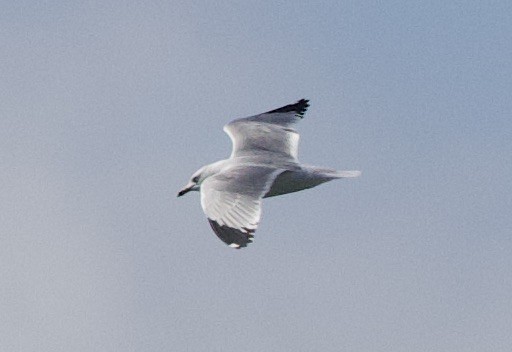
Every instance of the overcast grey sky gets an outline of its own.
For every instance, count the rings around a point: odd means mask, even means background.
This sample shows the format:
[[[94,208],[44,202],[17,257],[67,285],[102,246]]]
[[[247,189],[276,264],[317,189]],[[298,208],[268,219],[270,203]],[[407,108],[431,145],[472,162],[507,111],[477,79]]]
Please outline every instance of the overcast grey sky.
[[[497,1],[257,1],[143,2],[121,1],[11,1],[0,4],[0,169],[0,343],[3,351],[471,351],[512,351],[512,1]],[[202,211],[197,193],[178,199],[175,195],[199,166],[230,156],[231,143],[221,127],[231,120],[276,108],[309,97],[312,105],[298,128],[301,133],[300,158],[304,163],[364,171],[360,179],[331,182],[315,189],[265,200],[262,221],[253,244],[243,250],[231,250],[214,236]]]

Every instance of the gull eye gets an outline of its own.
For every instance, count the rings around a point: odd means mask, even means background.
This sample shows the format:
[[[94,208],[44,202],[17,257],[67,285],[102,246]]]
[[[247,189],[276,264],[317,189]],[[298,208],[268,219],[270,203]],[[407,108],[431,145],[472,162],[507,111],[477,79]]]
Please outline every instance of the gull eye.
[[[199,180],[199,176],[196,176],[192,178],[192,182],[197,183]]]

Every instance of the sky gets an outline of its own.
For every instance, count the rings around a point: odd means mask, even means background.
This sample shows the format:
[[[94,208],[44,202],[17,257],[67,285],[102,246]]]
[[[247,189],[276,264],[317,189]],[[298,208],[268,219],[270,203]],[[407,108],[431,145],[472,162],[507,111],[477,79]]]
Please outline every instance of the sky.
[[[3,1],[0,8],[0,325],[2,351],[417,351],[512,351],[512,45],[511,1],[214,1],[66,1]],[[232,146],[221,127],[232,119],[252,115],[300,100],[308,97],[311,105],[301,125],[300,161],[315,165],[363,172],[361,178],[329,182],[314,189],[264,200],[262,219],[253,244],[240,251],[225,246],[210,229],[196,193],[177,199],[176,194],[200,166],[228,157]]]

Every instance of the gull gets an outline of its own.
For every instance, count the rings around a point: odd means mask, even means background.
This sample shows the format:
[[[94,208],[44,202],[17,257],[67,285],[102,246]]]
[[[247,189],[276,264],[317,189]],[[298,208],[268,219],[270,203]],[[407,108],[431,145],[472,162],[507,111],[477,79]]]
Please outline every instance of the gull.
[[[298,150],[299,134],[292,126],[304,117],[309,100],[302,99],[294,103],[258,115],[236,119],[224,126],[224,130],[231,139],[233,145],[230,157],[202,167],[192,175],[188,184],[178,194],[178,198],[191,191],[200,191],[201,206],[208,219],[210,226],[218,237],[232,248],[244,248],[252,241],[262,214],[262,199],[308,189],[335,179],[358,177],[361,171],[339,171],[332,169],[301,164],[298,160]]]

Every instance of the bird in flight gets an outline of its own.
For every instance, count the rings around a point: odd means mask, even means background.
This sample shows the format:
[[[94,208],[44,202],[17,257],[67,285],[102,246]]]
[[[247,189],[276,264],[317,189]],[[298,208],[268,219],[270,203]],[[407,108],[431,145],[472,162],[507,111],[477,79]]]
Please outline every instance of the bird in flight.
[[[299,134],[292,126],[303,118],[309,105],[307,99],[302,99],[297,102],[258,115],[236,119],[224,126],[224,130],[230,137],[233,145],[230,158],[204,166],[193,174],[188,184],[178,194],[178,198],[191,191],[200,191],[201,206],[215,234],[230,247],[241,248],[251,243],[261,217],[263,198],[276,196],[311,188],[335,179],[358,177],[361,171],[339,171],[332,169],[301,164],[298,160],[298,150]]]

